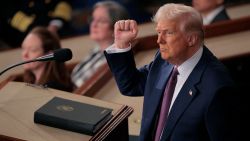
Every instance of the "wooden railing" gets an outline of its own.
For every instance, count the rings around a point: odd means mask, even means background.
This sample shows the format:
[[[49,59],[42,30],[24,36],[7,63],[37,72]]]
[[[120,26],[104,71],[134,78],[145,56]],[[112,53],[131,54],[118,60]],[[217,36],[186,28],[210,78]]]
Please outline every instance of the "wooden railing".
[[[227,21],[223,21],[219,22],[209,25],[205,26],[204,28],[205,34],[205,38],[208,38],[223,35],[238,32],[248,30],[250,29],[250,16],[246,17],[245,17],[234,20]]]
[[[112,76],[111,71],[110,71],[108,66],[106,62],[105,64],[100,67],[91,78],[86,81],[82,86],[76,89],[73,93],[74,93],[78,94],[92,97],[98,90],[102,88],[103,84],[104,86],[105,84]]]

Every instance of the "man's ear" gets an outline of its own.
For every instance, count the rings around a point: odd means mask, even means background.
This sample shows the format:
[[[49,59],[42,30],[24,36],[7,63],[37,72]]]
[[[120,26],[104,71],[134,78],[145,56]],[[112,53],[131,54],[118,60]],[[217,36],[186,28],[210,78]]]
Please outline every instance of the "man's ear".
[[[222,5],[224,2],[224,0],[216,0],[217,5]]]
[[[198,36],[195,34],[189,34],[191,35],[187,35],[187,40],[189,48],[190,47],[194,46],[198,40]]]

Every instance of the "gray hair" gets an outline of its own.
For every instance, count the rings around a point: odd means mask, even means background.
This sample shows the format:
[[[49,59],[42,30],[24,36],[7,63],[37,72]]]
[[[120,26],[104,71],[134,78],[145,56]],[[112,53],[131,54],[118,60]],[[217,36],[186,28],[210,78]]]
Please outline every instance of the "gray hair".
[[[129,17],[129,15],[127,11],[123,6],[118,3],[114,1],[100,1],[102,2],[97,2],[94,6],[93,10],[99,7],[105,7],[107,9],[109,16],[112,27],[113,28],[116,21],[128,19]]]
[[[158,22],[161,20],[177,20],[181,19],[183,24],[182,29],[184,32],[198,32],[202,40],[203,40],[204,36],[203,27],[203,22],[201,14],[196,10],[193,8],[192,7],[181,4],[177,4],[169,3],[170,4],[166,4],[160,7],[157,12],[153,18],[153,21],[157,23]]]

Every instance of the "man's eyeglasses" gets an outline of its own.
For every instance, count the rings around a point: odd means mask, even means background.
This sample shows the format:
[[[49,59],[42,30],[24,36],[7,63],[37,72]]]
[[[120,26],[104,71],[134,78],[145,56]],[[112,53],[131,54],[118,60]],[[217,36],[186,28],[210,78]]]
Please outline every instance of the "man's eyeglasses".
[[[89,23],[95,23],[99,25],[110,24],[110,20],[102,18],[98,19],[91,18],[89,21]]]

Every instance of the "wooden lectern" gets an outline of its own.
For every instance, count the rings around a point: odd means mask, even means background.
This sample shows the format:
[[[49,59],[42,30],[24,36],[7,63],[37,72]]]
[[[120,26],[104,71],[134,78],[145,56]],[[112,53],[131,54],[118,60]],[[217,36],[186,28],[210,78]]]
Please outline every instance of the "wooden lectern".
[[[116,104],[95,99],[66,92],[48,88],[45,88],[35,85],[28,84],[20,82],[9,82],[5,87],[0,90],[0,141],[42,141],[48,140],[51,141],[67,141],[71,140],[78,141],[88,141],[86,140],[95,141],[113,141],[111,140],[128,141],[128,116],[132,114],[133,110],[132,108],[125,105]],[[55,96],[60,97],[89,104],[105,107],[113,109],[113,116],[95,135],[91,136],[74,132],[69,131],[34,123],[33,119],[34,117],[34,112],[40,107]]]

